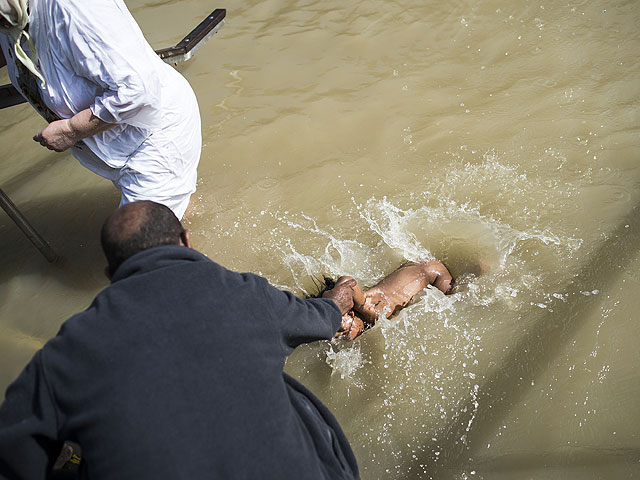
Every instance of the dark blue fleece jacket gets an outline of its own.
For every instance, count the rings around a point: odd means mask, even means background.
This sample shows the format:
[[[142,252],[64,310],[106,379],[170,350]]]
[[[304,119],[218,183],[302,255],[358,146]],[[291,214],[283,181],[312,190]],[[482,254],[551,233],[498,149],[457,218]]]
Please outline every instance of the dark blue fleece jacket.
[[[88,309],[66,321],[58,334],[39,351],[8,390],[0,411],[0,478],[44,479],[64,440],[79,442],[83,451],[81,477],[95,479],[186,479],[350,479],[358,477],[356,462],[346,438],[332,414],[304,387],[283,372],[285,358],[298,344],[331,338],[342,320],[337,306],[328,299],[302,299],[272,287],[261,276],[231,272],[193,250],[176,245],[149,249],[130,258],[117,269],[111,285],[99,294]]]

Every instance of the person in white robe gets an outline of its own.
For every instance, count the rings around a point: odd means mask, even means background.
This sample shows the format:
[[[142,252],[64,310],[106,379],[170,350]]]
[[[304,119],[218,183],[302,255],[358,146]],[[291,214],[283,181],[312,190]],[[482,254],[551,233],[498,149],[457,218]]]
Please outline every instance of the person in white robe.
[[[167,205],[180,219],[184,215],[191,195],[195,190],[202,142],[200,116],[195,94],[186,79],[157,56],[122,0],[0,0],[0,45],[3,57],[0,64],[6,63],[11,82],[42,115],[48,118],[41,110],[50,109],[57,117],[33,138],[45,147],[59,152],[69,149],[84,166],[113,182],[122,195],[120,205],[139,200],[150,200]],[[37,91],[36,96],[26,91],[29,82]],[[43,106],[38,104],[38,93]]]

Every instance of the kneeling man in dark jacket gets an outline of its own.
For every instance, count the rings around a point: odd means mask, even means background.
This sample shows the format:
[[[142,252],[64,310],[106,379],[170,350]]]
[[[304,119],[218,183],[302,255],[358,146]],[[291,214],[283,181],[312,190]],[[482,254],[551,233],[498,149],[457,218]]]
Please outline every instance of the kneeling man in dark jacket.
[[[134,202],[117,209],[106,221],[102,231],[102,243],[108,262],[107,272],[112,284],[98,295],[88,309],[64,322],[57,336],[47,342],[8,389],[0,411],[0,478],[46,478],[65,439],[82,446],[81,477],[95,479],[340,479],[359,478],[356,461],[344,434],[330,411],[302,385],[283,372],[284,360],[299,344],[331,338],[341,325],[341,318],[353,305],[351,285],[340,285],[319,299],[302,299],[273,287],[264,279],[251,273],[233,273],[190,248],[188,233],[168,208],[151,202]]]

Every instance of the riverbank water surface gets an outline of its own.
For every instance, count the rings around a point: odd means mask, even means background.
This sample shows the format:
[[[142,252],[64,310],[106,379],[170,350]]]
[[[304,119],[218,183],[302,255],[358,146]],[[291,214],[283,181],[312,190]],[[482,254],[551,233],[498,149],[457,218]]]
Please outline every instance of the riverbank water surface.
[[[447,264],[459,281],[458,294],[446,297],[432,289],[390,321],[384,321],[353,342],[321,342],[298,349],[288,360],[287,371],[308,385],[336,414],[356,451],[363,479],[587,479],[640,477],[639,398],[640,222],[640,121],[638,102],[640,91],[640,3],[625,0],[544,2],[482,0],[457,2],[364,0],[359,2],[272,0],[215,5],[201,0],[127,1],[154,49],[173,45],[215,7],[227,7],[227,24],[188,62],[177,67],[192,84],[201,106],[204,144],[194,211],[186,220],[195,247],[230,269],[261,273],[275,285],[303,295],[314,290],[317,278],[349,274],[369,286],[406,260],[438,258]],[[0,384],[2,392],[35,352],[71,314],[86,308],[106,283],[97,233],[104,219],[120,200],[110,183],[83,169],[69,154],[51,153],[30,140],[44,123],[27,105],[0,111],[1,185],[63,258],[49,266],[3,213],[0,217]]]

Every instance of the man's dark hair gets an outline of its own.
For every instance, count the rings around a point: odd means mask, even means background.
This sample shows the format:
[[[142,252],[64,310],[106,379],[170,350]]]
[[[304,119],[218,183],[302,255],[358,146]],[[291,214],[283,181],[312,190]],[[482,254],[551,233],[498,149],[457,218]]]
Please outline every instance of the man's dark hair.
[[[104,223],[101,233],[101,245],[108,262],[109,273],[114,274],[117,268],[126,260],[137,253],[150,248],[163,245],[175,245],[179,243],[184,230],[180,222],[168,207],[151,201],[139,201],[123,205],[111,214]]]

